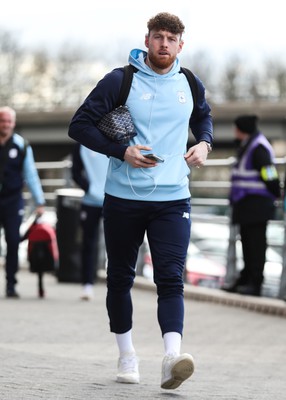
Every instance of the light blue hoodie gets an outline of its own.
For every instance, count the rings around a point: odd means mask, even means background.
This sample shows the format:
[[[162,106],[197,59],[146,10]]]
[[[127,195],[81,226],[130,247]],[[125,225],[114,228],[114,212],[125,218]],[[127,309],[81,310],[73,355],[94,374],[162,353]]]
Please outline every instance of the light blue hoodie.
[[[80,146],[80,153],[89,185],[88,191],[84,195],[82,202],[87,205],[99,207],[102,207],[104,198],[104,188],[106,176],[109,160],[106,156],[95,152],[83,146]]]
[[[137,134],[129,145],[139,144],[152,146],[152,152],[162,157],[165,161],[152,168],[134,168],[126,162],[111,156],[105,188],[106,193],[117,197],[134,200],[159,201],[177,200],[190,197],[188,175],[190,171],[184,159],[188,137],[189,120],[193,109],[193,100],[189,84],[184,74],[180,73],[180,65],[178,57],[172,68],[167,74],[161,75],[156,73],[146,65],[144,60],[147,54],[144,50],[133,49],[129,57],[129,62],[139,70],[133,77],[131,89],[126,103],[131,114]]]

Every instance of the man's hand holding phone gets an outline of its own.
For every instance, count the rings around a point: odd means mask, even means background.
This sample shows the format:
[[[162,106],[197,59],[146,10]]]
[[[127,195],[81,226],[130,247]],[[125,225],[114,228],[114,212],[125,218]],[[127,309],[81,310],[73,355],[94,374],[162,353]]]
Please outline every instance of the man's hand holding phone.
[[[144,158],[145,157],[153,161],[162,163],[163,161],[164,163],[164,159],[161,157],[157,155],[152,153],[147,153],[149,154],[144,154]]]
[[[133,146],[128,146],[126,149],[124,156],[124,160],[130,164],[133,168],[150,168],[154,167],[160,162],[161,164],[165,160],[161,157],[152,153],[148,153],[142,154],[141,150],[142,151],[152,151],[152,148],[148,146],[139,145],[135,145]]]

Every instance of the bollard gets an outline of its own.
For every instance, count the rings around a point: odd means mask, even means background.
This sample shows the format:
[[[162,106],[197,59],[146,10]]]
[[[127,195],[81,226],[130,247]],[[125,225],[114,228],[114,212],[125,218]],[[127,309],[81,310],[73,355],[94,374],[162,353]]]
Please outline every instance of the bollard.
[[[229,227],[229,240],[227,254],[226,267],[226,273],[224,281],[224,285],[232,285],[235,281],[237,278],[236,257],[236,245],[237,237],[239,229],[238,230],[238,225],[235,225],[230,222]]]

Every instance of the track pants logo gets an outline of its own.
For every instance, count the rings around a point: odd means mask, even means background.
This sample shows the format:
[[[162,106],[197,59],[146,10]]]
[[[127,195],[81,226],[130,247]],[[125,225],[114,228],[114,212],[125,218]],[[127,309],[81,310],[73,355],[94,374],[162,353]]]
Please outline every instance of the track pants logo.
[[[190,219],[190,213],[186,212],[184,212],[182,217],[188,219]]]

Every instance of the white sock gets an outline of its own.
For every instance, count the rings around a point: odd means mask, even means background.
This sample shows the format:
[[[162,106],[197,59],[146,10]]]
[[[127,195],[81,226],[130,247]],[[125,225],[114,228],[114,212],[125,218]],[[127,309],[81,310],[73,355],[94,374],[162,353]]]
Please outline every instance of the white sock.
[[[168,332],[163,335],[163,336],[165,352],[165,355],[180,355],[181,348],[181,344],[182,338],[180,333],[176,332]]]
[[[120,356],[124,355],[124,353],[135,353],[135,351],[132,340],[132,330],[129,330],[129,331],[122,334],[115,334],[117,343],[119,350]]]
[[[84,284],[83,289],[84,292],[88,294],[93,294],[93,285],[89,283],[88,284]]]

